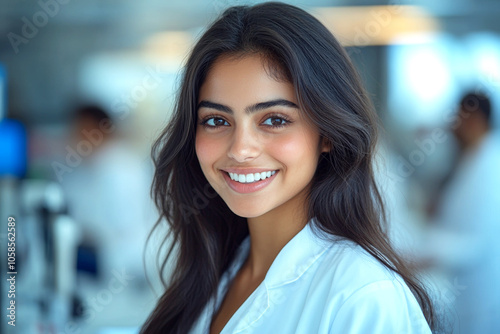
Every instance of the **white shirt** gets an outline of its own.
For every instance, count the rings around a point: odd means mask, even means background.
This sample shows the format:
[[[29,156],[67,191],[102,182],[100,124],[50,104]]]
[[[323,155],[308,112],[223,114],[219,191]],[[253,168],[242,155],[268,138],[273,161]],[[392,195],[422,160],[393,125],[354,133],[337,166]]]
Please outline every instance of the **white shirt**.
[[[383,334],[400,333],[411,334],[431,332],[416,299],[402,279],[380,263],[354,242],[340,238],[333,241],[324,241],[314,234],[309,223],[287,243],[274,260],[263,281],[234,314],[222,330],[221,334],[248,333],[286,333],[351,334],[358,333]],[[194,325],[191,334],[207,334],[214,313],[220,306],[230,283],[249,254],[250,240],[248,236],[239,247],[234,261],[222,277],[216,298],[211,299]]]

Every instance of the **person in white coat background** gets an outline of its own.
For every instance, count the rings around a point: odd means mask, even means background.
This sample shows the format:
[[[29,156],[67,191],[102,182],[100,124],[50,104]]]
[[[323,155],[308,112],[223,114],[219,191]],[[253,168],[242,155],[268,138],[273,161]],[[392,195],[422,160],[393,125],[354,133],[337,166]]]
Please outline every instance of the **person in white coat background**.
[[[422,249],[428,250],[426,257],[439,269],[443,272],[447,280],[457,288],[443,301],[449,303],[445,307],[450,310],[455,325],[454,334],[492,333],[500,333],[500,244],[499,240],[500,234],[500,132],[493,128],[492,107],[488,96],[478,93],[468,93],[462,99],[453,130],[460,146],[461,153],[457,164],[443,189],[436,206],[436,212],[428,234],[428,245]]]
[[[61,183],[66,191],[69,213],[79,224],[82,232],[82,244],[96,252],[94,261],[82,259],[82,263],[93,263],[94,268],[88,268],[84,271],[96,271],[99,281],[106,282],[113,276],[113,272],[123,270],[137,278],[134,282],[145,285],[143,261],[143,249],[147,233],[154,218],[154,209],[148,196],[150,184],[149,166],[136,151],[128,138],[105,110],[96,105],[82,105],[75,112],[73,142],[67,147],[72,147],[74,154],[79,156],[80,161],[71,172],[61,175]]]

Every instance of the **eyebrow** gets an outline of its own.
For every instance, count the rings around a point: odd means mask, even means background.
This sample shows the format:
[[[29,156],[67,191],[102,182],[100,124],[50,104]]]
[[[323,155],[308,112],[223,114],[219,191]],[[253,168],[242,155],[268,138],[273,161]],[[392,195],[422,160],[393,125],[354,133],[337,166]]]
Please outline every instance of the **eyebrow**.
[[[276,99],[268,101],[257,103],[252,105],[245,108],[245,113],[248,114],[276,106],[282,106],[299,109],[299,107],[294,103],[288,100],[282,99]],[[213,109],[230,114],[234,113],[230,107],[220,104],[205,100],[201,100],[197,107],[197,111],[201,107]]]

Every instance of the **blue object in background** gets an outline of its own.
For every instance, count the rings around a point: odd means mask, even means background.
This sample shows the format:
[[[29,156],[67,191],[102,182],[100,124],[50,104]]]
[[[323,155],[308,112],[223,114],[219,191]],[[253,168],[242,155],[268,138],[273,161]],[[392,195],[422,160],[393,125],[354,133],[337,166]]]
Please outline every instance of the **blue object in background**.
[[[0,120],[0,177],[9,176],[20,177],[24,177],[26,172],[27,160],[27,153],[26,132],[23,124],[17,121],[3,118],[5,119]]]

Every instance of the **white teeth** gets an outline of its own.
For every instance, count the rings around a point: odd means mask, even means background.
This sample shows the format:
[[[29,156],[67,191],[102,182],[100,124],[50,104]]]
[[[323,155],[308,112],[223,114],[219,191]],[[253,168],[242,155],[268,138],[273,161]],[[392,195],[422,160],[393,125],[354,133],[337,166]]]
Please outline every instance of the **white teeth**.
[[[277,172],[275,171],[269,171],[265,172],[257,173],[246,174],[228,173],[231,179],[231,180],[236,181],[242,183],[251,183],[266,179],[267,178],[275,174]]]

